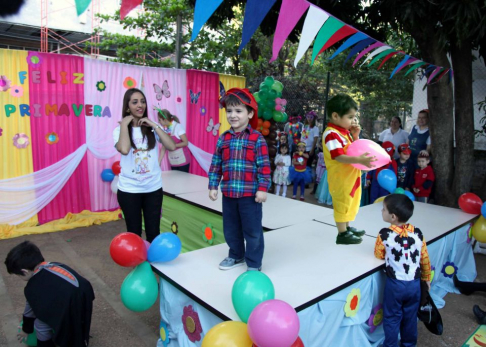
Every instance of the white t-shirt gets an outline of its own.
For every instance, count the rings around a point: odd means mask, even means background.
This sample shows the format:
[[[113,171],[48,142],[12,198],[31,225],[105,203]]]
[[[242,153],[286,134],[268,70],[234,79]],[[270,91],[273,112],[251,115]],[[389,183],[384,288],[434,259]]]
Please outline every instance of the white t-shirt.
[[[148,146],[147,138],[143,139],[143,135],[140,127],[132,127],[132,136],[134,144],[138,147],[135,151],[132,147],[127,155],[121,155],[120,163],[121,169],[119,176],[118,189],[124,192],[133,193],[149,193],[162,188],[162,183],[161,170],[158,164],[158,148],[157,144],[152,150],[147,150]],[[116,146],[120,136],[120,125],[113,130],[113,139]],[[158,135],[155,133],[156,140],[160,142]]]
[[[305,125],[301,135],[301,141],[306,143],[306,151],[310,152],[313,148],[312,147],[314,140],[314,139],[319,137],[319,129],[316,125],[312,128],[309,127],[309,125]]]
[[[181,124],[174,121],[173,121],[168,129],[165,130],[166,133],[170,136],[174,136],[178,139],[180,140],[181,139],[180,136],[186,134],[185,128]]]
[[[395,147],[395,151],[394,158],[398,158],[399,156],[398,149],[399,145],[403,144],[407,142],[409,136],[408,132],[404,130],[399,128],[397,132],[393,135],[390,128],[388,128],[381,133],[379,137],[379,141],[384,142],[389,141],[393,143]]]

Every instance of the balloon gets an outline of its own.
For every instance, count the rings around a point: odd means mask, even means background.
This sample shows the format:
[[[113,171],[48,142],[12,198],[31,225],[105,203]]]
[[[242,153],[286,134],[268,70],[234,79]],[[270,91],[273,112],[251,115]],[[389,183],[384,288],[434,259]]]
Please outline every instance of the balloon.
[[[399,187],[395,189],[393,193],[396,194],[405,194],[405,190],[402,188]]]
[[[480,242],[482,243],[486,243],[486,219],[482,216],[479,217],[479,218],[474,224],[472,228],[472,233],[475,239]]]
[[[259,102],[260,101],[260,97],[258,92],[254,92],[256,93],[253,93],[253,95],[255,99],[255,101]]]
[[[282,96],[282,92],[278,92],[277,90],[277,95],[280,99]]]
[[[280,104],[276,104],[275,109],[277,111],[281,111],[282,110],[282,106]]]
[[[280,97],[277,97],[275,100],[276,104],[280,104],[282,100]]]
[[[260,90],[259,92],[260,102],[264,103],[268,98],[269,96],[268,91],[268,87],[267,90]]]
[[[263,128],[261,133],[263,134],[261,135],[267,136],[269,133],[270,132],[268,128]]]
[[[375,204],[381,202],[385,199],[386,196],[382,196],[384,197],[380,197],[376,199],[373,203]]]
[[[274,110],[275,108],[275,101],[271,99],[268,99],[265,103],[266,107],[270,109],[270,110]]]
[[[291,346],[296,340],[298,336],[300,324],[296,311],[288,304],[283,301],[274,299],[265,301],[255,307],[248,320],[248,331],[252,341],[259,346],[264,347],[274,347]]]
[[[113,181],[113,180],[115,176],[112,170],[113,169],[104,169],[101,174],[101,177],[104,182],[109,182]]]
[[[271,76],[267,76],[264,80],[264,84],[269,87],[273,87],[271,86],[273,85],[275,81],[273,77]]]
[[[275,100],[277,97],[277,92],[275,90],[271,89],[269,92],[269,99],[270,99],[275,102]]]
[[[379,172],[378,177],[378,182],[381,187],[386,190],[392,193],[395,191],[397,183],[397,178],[395,174],[392,170],[386,169]]]
[[[181,242],[177,235],[176,235],[171,232],[164,232],[157,236],[152,242],[148,251],[148,262],[166,262],[170,261],[174,259],[180,254],[181,250]]]
[[[262,125],[263,127],[264,128],[269,129],[271,125],[272,124],[268,121],[264,121]]]
[[[130,310],[137,312],[141,312],[147,310],[156,302],[158,294],[158,286],[156,278],[149,263],[145,261],[139,265],[131,272],[128,275],[123,282],[120,291],[121,299],[124,305]]]
[[[481,208],[481,213],[484,218],[486,218],[486,202],[484,203],[483,204]]]
[[[110,254],[113,260],[119,265],[126,267],[131,267],[136,266],[147,260],[147,251],[145,247],[144,243],[141,237],[133,233],[126,232],[116,235],[111,242],[110,247]]]
[[[263,120],[262,119],[258,119],[257,128],[262,127],[263,123]]]
[[[409,191],[405,190],[404,193],[407,196],[413,201],[415,201],[415,197],[413,193]]]
[[[281,105],[286,106],[287,104],[287,100],[286,99],[282,99],[281,101]]]
[[[297,340],[289,347],[305,347],[303,342],[300,337],[297,337]]]
[[[263,81],[260,85],[260,92],[262,92],[262,91],[266,93],[269,92],[270,88],[266,85],[265,84]]]
[[[227,321],[218,324],[211,328],[204,337],[201,347],[252,347],[252,342],[248,333],[248,328],[246,323],[235,321]]]
[[[375,156],[377,160],[371,164],[375,167],[373,168],[369,168],[363,165],[359,164],[352,164],[355,168],[366,171],[379,168],[385,165],[390,163],[391,159],[387,152],[378,144],[370,140],[361,139],[357,140],[350,144],[347,150],[346,155],[351,156],[359,156],[367,152],[368,152],[370,156]]]
[[[114,162],[112,166],[112,170],[114,174],[115,175],[119,175],[119,174],[121,171],[120,161],[115,161],[117,162]]]
[[[28,346],[33,346],[31,347],[37,346],[37,343],[36,330],[34,326],[34,330],[32,333],[28,334],[27,339],[22,342]],[[23,325],[23,321],[20,322],[20,327],[18,330],[19,334],[20,333]]]
[[[276,122],[282,122],[284,117],[282,112],[276,111],[274,111],[273,114],[273,118],[275,121]]]
[[[483,204],[481,200],[476,194],[472,193],[463,193],[459,198],[458,203],[460,208],[465,212],[471,214],[479,214],[481,213],[482,205]]]
[[[283,84],[279,81],[275,81],[272,87],[272,89],[276,91],[277,92],[282,92],[283,88],[284,88]]]
[[[272,119],[273,115],[273,112],[269,110],[265,109],[265,111],[263,113],[263,119],[268,120]]]
[[[117,176],[116,175],[111,183],[111,192],[112,190],[113,194],[117,194],[117,189],[118,191],[117,184],[118,186],[119,177]]]

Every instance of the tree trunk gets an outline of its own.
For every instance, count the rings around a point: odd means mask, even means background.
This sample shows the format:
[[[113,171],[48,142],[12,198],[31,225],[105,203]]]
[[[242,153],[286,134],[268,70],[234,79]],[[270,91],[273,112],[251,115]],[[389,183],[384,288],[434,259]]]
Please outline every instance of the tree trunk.
[[[455,164],[453,191],[456,203],[459,196],[464,193],[470,192],[471,188],[474,166],[474,121],[473,100],[472,77],[472,49],[470,41],[464,40],[459,46],[453,42],[451,44],[451,58],[454,71],[455,121],[455,139],[460,139],[460,141],[456,141]]]

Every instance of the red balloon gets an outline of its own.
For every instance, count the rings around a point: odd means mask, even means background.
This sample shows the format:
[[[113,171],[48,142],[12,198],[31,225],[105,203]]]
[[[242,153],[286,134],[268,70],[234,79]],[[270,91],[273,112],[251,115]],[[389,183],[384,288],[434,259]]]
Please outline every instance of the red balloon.
[[[268,128],[263,128],[262,133],[261,131],[262,135],[267,136],[270,132]]]
[[[297,337],[297,340],[289,347],[305,347],[301,339],[299,338],[301,337]],[[254,343],[252,347],[259,347],[255,344]]]
[[[465,212],[471,214],[479,214],[481,213],[482,201],[476,194],[472,193],[463,193],[459,198],[458,203],[461,209]]]
[[[115,161],[117,162],[114,162],[112,166],[112,170],[115,175],[119,175],[119,174],[121,171],[120,161]]]
[[[143,239],[139,236],[133,233],[127,232],[118,235],[113,239],[110,245],[110,254],[113,260],[119,265],[126,267],[133,267],[138,265],[147,260],[147,250]]]
[[[267,120],[265,121],[264,121],[262,125],[263,125],[263,128],[269,129],[271,125],[271,123]]]

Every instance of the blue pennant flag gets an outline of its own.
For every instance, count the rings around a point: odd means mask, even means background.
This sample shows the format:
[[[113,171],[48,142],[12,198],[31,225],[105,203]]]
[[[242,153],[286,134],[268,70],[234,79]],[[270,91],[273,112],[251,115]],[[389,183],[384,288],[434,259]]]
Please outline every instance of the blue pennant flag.
[[[243,24],[242,39],[238,52],[240,55],[243,48],[244,48],[251,38],[256,30],[259,26],[271,8],[275,4],[276,0],[248,0],[246,5]]]
[[[334,59],[337,55],[358,42],[370,37],[365,34],[361,32],[357,32],[352,36],[345,41],[336,51],[329,59],[330,60]]]
[[[197,0],[195,5],[194,18],[193,29],[190,42],[196,38],[200,31],[203,26],[211,16],[221,4],[224,0]]]
[[[348,60],[353,56],[359,52],[364,49],[368,46],[376,42],[376,40],[371,38],[369,38],[360,42],[351,50],[343,64],[344,66]]]

